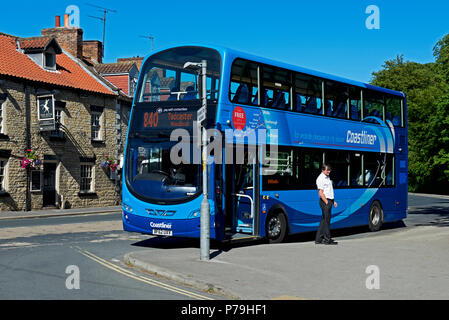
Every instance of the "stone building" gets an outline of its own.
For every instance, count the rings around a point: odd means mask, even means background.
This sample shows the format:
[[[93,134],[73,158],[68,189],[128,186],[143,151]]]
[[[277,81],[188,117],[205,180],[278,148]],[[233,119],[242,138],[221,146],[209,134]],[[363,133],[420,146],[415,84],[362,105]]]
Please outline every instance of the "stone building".
[[[22,38],[0,33],[0,210],[34,210],[46,207],[70,208],[117,205],[120,201],[115,172],[101,166],[107,156],[118,159],[123,151],[123,138],[126,131],[131,99],[118,88],[106,81],[90,66],[89,62],[101,62],[102,58],[101,41],[82,41],[82,29],[66,26],[42,30],[42,37]],[[31,152],[39,156],[40,164],[31,168],[22,168],[22,158]],[[84,47],[87,55],[83,55]]]

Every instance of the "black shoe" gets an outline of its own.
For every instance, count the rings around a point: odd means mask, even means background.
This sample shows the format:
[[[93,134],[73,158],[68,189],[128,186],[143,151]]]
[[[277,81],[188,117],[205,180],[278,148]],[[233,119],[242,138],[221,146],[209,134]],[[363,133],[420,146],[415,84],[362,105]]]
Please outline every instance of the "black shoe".
[[[315,244],[323,244],[323,240],[319,240],[321,241],[315,241]]]
[[[326,245],[336,245],[339,243],[333,240],[334,239],[330,239],[328,240],[324,240],[322,243]]]

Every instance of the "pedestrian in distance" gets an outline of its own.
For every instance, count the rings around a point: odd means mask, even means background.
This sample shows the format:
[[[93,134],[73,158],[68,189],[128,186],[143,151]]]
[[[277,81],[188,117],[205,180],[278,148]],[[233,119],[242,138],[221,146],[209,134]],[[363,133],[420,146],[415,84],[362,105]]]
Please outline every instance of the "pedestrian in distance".
[[[332,206],[337,207],[337,203],[334,198],[334,192],[331,179],[330,178],[331,166],[325,163],[321,167],[321,173],[316,180],[317,187],[319,196],[319,204],[322,211],[322,217],[317,231],[315,240],[315,244],[335,245],[338,243],[332,239],[330,233],[330,226],[331,214]]]

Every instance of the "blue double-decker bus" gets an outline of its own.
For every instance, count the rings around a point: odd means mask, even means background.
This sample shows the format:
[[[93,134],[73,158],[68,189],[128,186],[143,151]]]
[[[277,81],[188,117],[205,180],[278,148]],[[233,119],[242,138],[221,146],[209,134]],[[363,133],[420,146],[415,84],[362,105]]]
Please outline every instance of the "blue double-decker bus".
[[[200,205],[202,198],[202,165],[198,145],[197,112],[201,107],[201,82],[196,71],[183,68],[187,62],[207,62],[207,117],[202,124],[210,130],[209,141],[215,147],[208,149],[207,169],[209,191],[211,238],[222,241],[240,238],[265,238],[272,242],[281,242],[286,235],[317,230],[321,217],[316,182],[322,163],[330,163],[333,169],[331,174],[338,206],[332,210],[331,229],[367,225],[373,231],[379,230],[383,223],[400,220],[406,217],[408,154],[406,96],[402,93],[334,76],[224,48],[197,46],[182,46],[159,51],[146,58],[142,66],[131,114],[124,160],[122,194],[123,224],[126,231],[155,235],[200,238]]]

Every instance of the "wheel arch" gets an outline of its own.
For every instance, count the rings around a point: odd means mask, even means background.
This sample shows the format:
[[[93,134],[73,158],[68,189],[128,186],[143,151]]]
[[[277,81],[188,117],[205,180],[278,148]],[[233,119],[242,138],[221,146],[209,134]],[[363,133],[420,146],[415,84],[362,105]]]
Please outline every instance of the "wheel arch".
[[[269,209],[264,222],[264,228],[266,228],[266,222],[267,222],[269,217],[274,214],[277,213],[281,213],[285,217],[287,230],[286,231],[287,234],[290,234],[290,229],[289,218],[287,212],[287,211],[283,205],[278,203],[276,204],[275,204]]]

